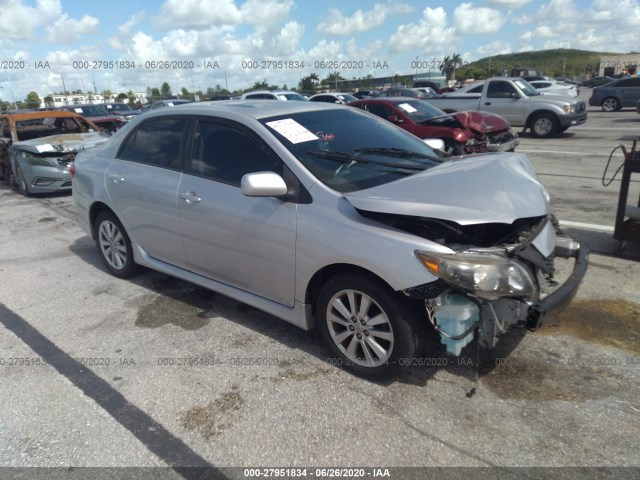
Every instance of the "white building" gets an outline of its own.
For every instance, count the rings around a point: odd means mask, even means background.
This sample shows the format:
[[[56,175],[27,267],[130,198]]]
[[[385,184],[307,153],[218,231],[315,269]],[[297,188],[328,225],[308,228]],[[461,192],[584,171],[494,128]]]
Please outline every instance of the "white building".
[[[42,98],[41,103],[41,108],[50,107],[58,107],[66,105],[81,104],[99,104],[117,102],[116,98],[118,94],[113,94],[106,98],[101,94],[96,94],[89,92],[88,93],[76,94],[71,94],[66,95],[62,94],[52,94],[48,96],[53,97],[53,102],[46,102]],[[133,94],[135,101],[143,104],[147,103],[146,92],[134,92]]]

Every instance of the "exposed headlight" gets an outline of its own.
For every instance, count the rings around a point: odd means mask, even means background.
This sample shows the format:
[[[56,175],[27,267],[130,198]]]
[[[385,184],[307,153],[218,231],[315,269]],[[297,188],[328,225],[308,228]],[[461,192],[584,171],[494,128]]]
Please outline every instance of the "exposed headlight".
[[[470,252],[450,254],[436,254],[416,251],[416,255],[429,271],[451,285],[457,286],[469,291],[482,298],[489,300],[495,300],[505,296],[531,296],[536,290],[534,281],[526,267],[522,263],[498,254]]]
[[[563,110],[568,113],[575,113],[577,110],[577,105],[573,104],[567,104],[563,105]]]

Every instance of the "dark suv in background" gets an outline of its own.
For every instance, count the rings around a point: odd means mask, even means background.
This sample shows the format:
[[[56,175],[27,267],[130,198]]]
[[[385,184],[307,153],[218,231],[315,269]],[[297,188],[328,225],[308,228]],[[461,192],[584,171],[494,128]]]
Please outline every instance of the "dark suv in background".
[[[589,102],[589,106],[600,106],[604,112],[611,112],[619,110],[624,107],[635,107],[640,97],[640,77],[626,77],[611,82],[601,87],[594,87]]]

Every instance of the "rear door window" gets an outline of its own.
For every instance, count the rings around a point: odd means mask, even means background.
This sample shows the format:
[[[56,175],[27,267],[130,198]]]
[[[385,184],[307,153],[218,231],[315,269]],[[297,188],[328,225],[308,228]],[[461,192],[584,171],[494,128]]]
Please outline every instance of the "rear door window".
[[[186,117],[161,117],[147,120],[138,126],[136,130],[132,132],[122,145],[118,153],[118,158],[159,167],[175,170],[181,170],[183,165],[182,156],[187,121]]]

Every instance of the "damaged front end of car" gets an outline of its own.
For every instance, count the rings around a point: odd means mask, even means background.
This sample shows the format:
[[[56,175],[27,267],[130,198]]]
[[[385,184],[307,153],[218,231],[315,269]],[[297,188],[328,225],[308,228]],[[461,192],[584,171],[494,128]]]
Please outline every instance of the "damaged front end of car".
[[[401,202],[396,204],[395,210],[374,203],[373,197],[352,199],[359,207],[359,214],[391,227],[426,239],[448,248],[446,253],[418,249],[413,252],[415,257],[436,280],[401,290],[406,296],[425,303],[426,319],[438,333],[449,354],[456,355],[478,335],[479,346],[492,349],[501,335],[517,324],[535,330],[557,316],[573,299],[588,268],[588,247],[564,235],[550,211],[548,194],[538,181],[526,157],[516,154],[506,154],[493,161],[500,165],[488,165],[485,155],[464,161],[464,165],[444,167],[441,174],[427,173],[422,180],[423,186],[440,199],[436,205]],[[558,258],[573,260],[572,273],[560,285],[555,277],[555,263]],[[462,184],[463,188],[449,184],[447,180]],[[411,192],[409,182],[404,189]],[[497,193],[499,183],[503,188]]]

